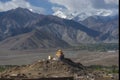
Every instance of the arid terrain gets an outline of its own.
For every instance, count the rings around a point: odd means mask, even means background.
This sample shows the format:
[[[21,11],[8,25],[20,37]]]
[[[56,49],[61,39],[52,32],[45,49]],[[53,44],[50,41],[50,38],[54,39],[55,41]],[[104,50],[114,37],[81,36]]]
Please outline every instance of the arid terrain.
[[[118,68],[111,67],[111,70],[110,67],[111,66],[114,66],[112,65],[118,66],[118,58],[119,56],[117,51],[98,52],[81,51],[77,51],[68,49],[63,49],[63,53],[65,57],[61,60],[60,61],[56,59],[54,61],[54,58],[55,58],[57,53],[55,52],[57,51],[56,49],[44,50],[36,50],[20,51],[16,51],[6,50],[6,52],[3,48],[3,50],[0,50],[0,65],[22,65],[11,68],[9,68],[2,72],[1,74],[1,78],[9,79],[26,79],[31,78],[29,79],[45,77],[51,77],[57,76],[58,77],[66,77],[72,76],[76,79],[80,79],[82,78],[84,80],[88,79],[91,80],[95,79],[96,80],[102,79],[103,80],[118,80],[118,72],[116,72]],[[109,67],[107,68],[98,66],[97,65],[107,66],[110,66]],[[48,56],[52,56],[53,58],[53,59],[49,60]],[[95,65],[94,68],[90,67],[91,65]],[[17,78],[12,78],[14,76]],[[112,73],[109,72],[112,71]]]
[[[110,66],[113,65],[119,65],[118,63],[119,55],[118,51],[112,52],[113,51],[107,52],[97,52],[81,51],[65,50],[63,50],[64,54],[67,58],[71,58],[72,60],[76,62],[80,62],[84,65],[97,65],[95,64],[100,65]],[[0,49],[0,65],[18,65],[29,64],[40,59],[47,59],[47,58],[49,55],[54,56],[56,52],[56,49],[46,50],[38,50],[40,49],[36,50],[22,51],[14,51],[6,50],[2,49],[1,51]]]
[[[118,2],[118,0],[83,0],[85,1],[79,0],[24,0],[0,0],[0,80],[12,79],[13,80],[21,80],[32,79],[30,80],[39,79],[48,78],[48,80],[53,78],[57,78],[59,79],[64,78],[64,80],[118,80],[119,78],[119,30],[118,32],[119,25]]]

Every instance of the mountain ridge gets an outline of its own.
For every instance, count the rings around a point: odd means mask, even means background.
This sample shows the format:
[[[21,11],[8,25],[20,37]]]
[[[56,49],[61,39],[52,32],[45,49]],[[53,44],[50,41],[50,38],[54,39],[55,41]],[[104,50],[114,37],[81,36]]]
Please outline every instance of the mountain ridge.
[[[105,16],[93,16],[89,17],[86,19],[82,21],[80,21],[80,23],[94,30],[104,33],[112,35],[113,38],[117,40],[118,40],[119,36],[118,38],[119,33],[118,35],[119,31],[118,32],[119,25],[118,27],[119,23],[118,15],[115,16],[111,16],[113,17],[108,16],[104,17]]]
[[[5,12],[0,13],[1,14],[0,19],[0,47],[2,47],[10,49],[26,49],[43,48],[50,48],[55,47],[53,48],[60,47],[67,47],[71,46],[78,45],[81,43],[90,43],[103,42],[108,38],[107,36],[105,37],[106,34],[100,32],[87,27],[73,20],[69,20],[60,18],[55,16],[49,15],[44,15],[30,12],[29,10],[21,8],[19,8]],[[13,41],[15,45],[11,46],[8,46],[12,43]],[[19,38],[18,40],[14,42],[14,40],[17,38],[15,37]],[[27,38],[25,37],[29,35],[29,37]],[[21,40],[24,39],[26,40]],[[24,36],[21,36],[22,35]]]

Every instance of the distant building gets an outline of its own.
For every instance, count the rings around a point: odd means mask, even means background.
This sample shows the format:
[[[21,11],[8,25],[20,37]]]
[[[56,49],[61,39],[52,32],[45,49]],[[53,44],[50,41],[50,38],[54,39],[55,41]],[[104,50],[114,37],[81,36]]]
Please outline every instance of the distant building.
[[[54,58],[52,56],[48,56],[48,60],[52,60]]]
[[[110,50],[106,52],[113,53],[117,51],[114,50]]]
[[[62,50],[59,49],[58,51],[57,49],[56,56],[58,59],[59,60],[60,60],[64,59],[64,55],[62,51]]]

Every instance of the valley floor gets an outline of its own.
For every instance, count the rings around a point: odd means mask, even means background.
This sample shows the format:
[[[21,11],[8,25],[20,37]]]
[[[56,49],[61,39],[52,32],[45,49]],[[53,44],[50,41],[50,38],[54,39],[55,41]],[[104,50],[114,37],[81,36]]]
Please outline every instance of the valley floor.
[[[73,61],[82,63],[82,64],[87,66],[88,64],[88,66],[91,65],[104,65],[106,66],[117,65],[118,67],[119,63],[118,65],[119,61],[118,63],[119,57],[119,53],[118,51],[112,52],[97,52],[81,51],[76,51],[70,50],[66,49],[68,50],[63,50],[65,57],[71,58]],[[55,56],[56,52],[56,49],[46,50],[36,50],[20,51],[16,51],[6,50],[2,49],[1,51],[0,49],[0,65],[21,65],[33,63],[33,62],[38,60],[41,59],[48,59],[46,58],[50,55],[51,56]]]

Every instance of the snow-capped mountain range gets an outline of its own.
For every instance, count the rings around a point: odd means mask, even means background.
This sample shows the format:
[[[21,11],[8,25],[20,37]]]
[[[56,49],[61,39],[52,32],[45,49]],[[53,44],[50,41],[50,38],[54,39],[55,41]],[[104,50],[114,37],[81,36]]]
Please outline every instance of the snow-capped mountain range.
[[[90,16],[95,16],[93,15],[98,16],[111,16],[111,12],[109,11],[103,11],[105,10],[98,11],[94,13],[87,13],[83,12],[81,13],[77,12],[69,13],[63,12],[62,10],[58,10],[52,14],[55,16],[57,16],[61,18],[68,19],[72,19],[78,21],[82,21],[89,17]]]

